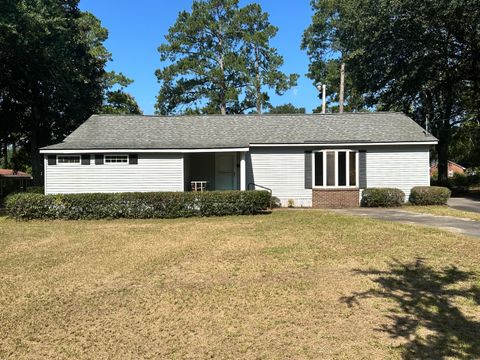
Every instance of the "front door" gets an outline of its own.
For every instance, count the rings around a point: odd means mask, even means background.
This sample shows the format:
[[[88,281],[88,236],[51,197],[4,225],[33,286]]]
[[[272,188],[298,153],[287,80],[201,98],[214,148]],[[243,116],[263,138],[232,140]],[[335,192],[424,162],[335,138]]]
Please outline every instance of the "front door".
[[[215,190],[234,190],[236,181],[236,172],[235,174],[236,166],[235,162],[236,158],[235,153],[215,153]]]

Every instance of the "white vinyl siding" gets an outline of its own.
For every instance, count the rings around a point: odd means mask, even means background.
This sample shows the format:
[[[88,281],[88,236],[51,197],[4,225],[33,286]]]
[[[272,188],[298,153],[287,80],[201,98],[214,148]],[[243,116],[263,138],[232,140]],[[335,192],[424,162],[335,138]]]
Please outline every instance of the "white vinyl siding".
[[[252,148],[247,155],[247,185],[252,182],[256,184],[270,188],[274,196],[278,197],[285,207],[289,199],[294,200],[296,206],[311,206],[312,202],[312,189],[305,189],[305,175],[304,164],[305,158],[304,149],[292,148]]]
[[[358,153],[359,173],[357,178],[361,187],[365,184],[369,187],[393,187],[398,188],[405,192],[407,201],[412,186],[429,186],[429,145],[402,145],[398,146],[376,146],[352,147],[351,150],[366,150],[366,153]],[[305,184],[304,163],[305,159],[304,148],[252,148],[247,157],[247,184],[252,182],[272,189],[273,195],[279,198],[285,207],[289,198],[295,201],[295,206],[311,206],[312,198],[312,190],[304,188]],[[366,159],[366,173],[363,164]],[[323,148],[316,148],[312,150],[323,150]]]
[[[411,188],[415,186],[430,186],[429,167],[429,146],[411,146],[389,147],[384,147],[375,147],[367,148],[366,158],[367,178],[367,187],[389,187],[398,188],[404,191],[407,201],[409,196]]]
[[[66,166],[58,165],[49,165],[45,155],[45,189],[47,194],[62,193],[157,191],[184,191],[184,154],[154,153],[140,153],[138,157],[138,165],[121,164],[95,165],[95,155],[91,154],[90,165],[70,164]],[[360,187],[393,187],[403,189],[407,200],[412,186],[429,186],[429,145],[401,145],[399,146],[374,146],[352,147],[351,150],[366,150],[366,153],[359,152],[359,172],[358,177]],[[251,148],[246,155],[246,167],[247,185],[253,183],[272,189],[273,195],[279,198],[285,206],[290,198],[295,202],[295,206],[312,206],[312,189],[305,189],[305,148],[285,147]],[[315,146],[314,151],[324,149]]]
[[[95,165],[95,155],[91,154],[90,165],[72,164],[68,166],[56,165],[49,165],[45,159],[45,190],[47,194],[66,193],[117,192],[179,191],[183,191],[184,187],[183,172],[183,154],[138,154],[138,165],[132,165],[123,163]]]

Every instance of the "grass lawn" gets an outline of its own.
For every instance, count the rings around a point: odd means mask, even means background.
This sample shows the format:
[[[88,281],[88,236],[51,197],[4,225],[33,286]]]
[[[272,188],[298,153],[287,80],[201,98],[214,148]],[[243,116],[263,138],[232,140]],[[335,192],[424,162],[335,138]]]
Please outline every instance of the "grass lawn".
[[[0,359],[80,358],[220,358],[243,359],[302,358],[323,359],[480,358],[480,240],[437,230],[311,210],[307,211],[275,211],[272,215],[164,220],[147,220],[20,222],[0,218]]]
[[[402,209],[409,211],[428,214],[445,216],[449,216],[467,219],[473,220],[480,221],[480,214],[471,212],[463,211],[451,208],[447,206],[406,206]]]

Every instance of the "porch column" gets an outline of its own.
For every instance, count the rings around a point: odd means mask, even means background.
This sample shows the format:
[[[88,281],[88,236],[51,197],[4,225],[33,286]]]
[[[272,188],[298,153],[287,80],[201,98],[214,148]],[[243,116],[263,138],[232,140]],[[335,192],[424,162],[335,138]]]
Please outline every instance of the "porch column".
[[[246,190],[246,152],[240,152],[240,190],[242,191]]]

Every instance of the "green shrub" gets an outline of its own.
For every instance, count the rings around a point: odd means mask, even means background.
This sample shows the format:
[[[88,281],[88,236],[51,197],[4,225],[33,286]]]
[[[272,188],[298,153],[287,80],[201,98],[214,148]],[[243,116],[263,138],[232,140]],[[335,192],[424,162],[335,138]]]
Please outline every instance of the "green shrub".
[[[480,185],[480,168],[475,168],[478,169],[476,174],[474,174],[468,175],[468,181],[469,185]]]
[[[452,177],[448,179],[448,186],[451,188],[467,188],[469,185],[469,179],[467,175],[466,174],[458,173],[454,173]]]
[[[281,200],[277,197],[273,196],[271,197],[270,208],[274,209],[272,208],[278,208],[282,206],[281,204]]]
[[[361,205],[365,207],[389,207],[400,206],[404,203],[405,199],[405,195],[403,191],[399,189],[393,188],[368,188],[363,191],[362,196]]]
[[[26,186],[25,192],[30,193],[44,194],[44,187],[42,186],[28,186],[27,188]]]
[[[414,205],[446,205],[447,202],[451,194],[451,192],[448,188],[444,187],[432,186],[419,186],[411,189],[411,192],[409,198],[409,202]]]
[[[212,192],[168,192],[146,193],[107,193],[71,194],[45,195],[32,193],[20,193],[9,196],[6,200],[6,209],[9,216],[16,219],[65,219],[72,220],[83,219],[126,218],[170,218],[200,216],[217,216],[232,215],[255,214],[267,209],[271,196],[268,191],[214,191]]]

